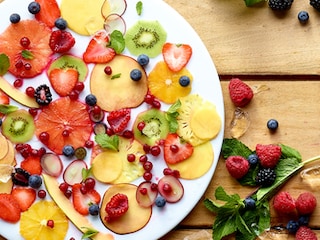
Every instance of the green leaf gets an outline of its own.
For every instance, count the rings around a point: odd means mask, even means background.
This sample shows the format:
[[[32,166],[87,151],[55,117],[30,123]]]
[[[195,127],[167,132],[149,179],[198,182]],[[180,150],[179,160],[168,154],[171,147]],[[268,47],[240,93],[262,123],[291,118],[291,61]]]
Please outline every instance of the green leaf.
[[[204,204],[207,209],[212,212],[217,213],[219,209],[221,206],[222,205],[218,204],[210,199],[208,198],[207,197],[204,201]]]
[[[31,51],[27,50],[22,50],[21,55],[24,59],[28,60],[32,60],[34,57],[34,56]]]
[[[82,179],[84,180],[88,178],[90,176],[91,172],[91,168],[87,169],[83,168],[82,171]]]
[[[218,200],[229,202],[233,202],[235,201],[235,197],[231,197],[233,196],[227,194],[224,189],[220,186],[215,190],[215,198]],[[238,200],[237,198],[236,202]],[[240,197],[239,198],[240,200]]]
[[[143,3],[140,1],[139,0],[136,4],[136,10],[138,15],[140,16],[142,12],[143,7]]]
[[[245,157],[246,158],[251,154],[253,153],[247,146],[240,141],[236,139],[227,139],[227,138],[223,140],[222,148],[221,151],[222,155],[225,159],[229,157],[230,156],[236,156],[236,155]]]
[[[259,170],[259,165],[255,165],[257,166],[250,168],[247,174],[242,178],[238,180],[241,185],[246,186],[256,186],[256,179],[255,181],[258,172]]]
[[[288,146],[281,144],[278,145],[281,147],[281,158],[295,158],[299,160],[300,162],[302,161],[302,157],[300,153],[296,150]]]
[[[233,233],[237,230],[236,221],[236,215],[234,214],[230,216],[226,215],[218,215],[213,225],[213,240],[220,240],[224,237],[229,235]]]
[[[122,33],[118,30],[115,30],[111,33],[110,38],[110,43],[109,47],[113,48],[117,54],[119,54],[123,52],[125,48],[125,41]]]
[[[112,79],[120,78],[121,77],[121,73],[116,74],[112,75],[111,79],[114,80]]]
[[[4,104],[0,104],[0,113],[5,114],[5,115],[15,111],[18,110],[18,107],[16,106]]]
[[[264,0],[245,0],[245,3],[247,7],[249,7],[261,2],[266,1]]]
[[[95,141],[103,148],[107,148],[113,150],[118,151],[119,143],[119,136],[116,135],[110,136],[104,133],[100,134],[97,134],[95,137]]]
[[[97,230],[89,228],[85,228],[87,229],[84,234],[83,234],[81,239],[87,239],[91,238],[97,234],[98,232]]]
[[[1,76],[7,73],[8,70],[10,66],[10,61],[7,55],[5,54],[0,54],[0,76]]]
[[[175,133],[177,130],[179,126],[177,119],[178,114],[179,116],[178,110],[181,106],[181,103],[179,99],[178,101],[171,105],[169,109],[166,112],[166,118],[169,124],[169,130],[171,133]]]

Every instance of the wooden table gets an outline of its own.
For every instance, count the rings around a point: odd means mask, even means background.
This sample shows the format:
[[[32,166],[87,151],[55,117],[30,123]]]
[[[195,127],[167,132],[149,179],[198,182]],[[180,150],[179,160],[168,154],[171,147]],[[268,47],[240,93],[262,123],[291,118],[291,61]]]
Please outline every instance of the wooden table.
[[[223,91],[225,107],[225,137],[230,137],[230,124],[235,108],[229,99],[228,84],[231,77],[239,77],[253,88],[264,85],[268,87],[268,90],[255,94],[253,101],[244,109],[249,115],[251,122],[250,129],[239,139],[252,149],[259,143],[282,143],[297,149],[305,160],[320,154],[320,76],[318,76],[320,69],[320,14],[310,6],[308,0],[294,2],[291,9],[285,14],[275,14],[268,6],[266,2],[258,6],[247,8],[242,0],[207,0],[199,1],[177,0],[164,0],[175,9],[192,25],[203,41],[211,55],[220,77]],[[224,160],[220,158],[216,172],[206,192],[194,209],[176,228],[161,239],[164,240],[180,240],[189,235],[204,230],[211,234],[211,229],[215,216],[203,206],[203,198],[208,197],[214,199],[214,191],[219,186],[223,186],[228,193],[237,193],[244,198],[251,190],[243,187],[230,177],[225,168]],[[319,204],[310,221],[312,228],[320,228],[320,198],[319,185],[312,188],[301,180],[300,176],[296,175],[281,189],[289,191],[295,198],[303,191],[312,191],[316,194]],[[271,118],[279,120],[279,130],[271,135],[266,126],[267,121]],[[301,25],[296,17],[301,10],[309,11],[310,19],[307,25]],[[272,225],[285,225],[288,219],[278,217],[271,209]],[[284,231],[275,235],[269,235],[265,239],[294,239],[294,236],[289,236]],[[316,231],[318,237],[320,237],[320,231]]]

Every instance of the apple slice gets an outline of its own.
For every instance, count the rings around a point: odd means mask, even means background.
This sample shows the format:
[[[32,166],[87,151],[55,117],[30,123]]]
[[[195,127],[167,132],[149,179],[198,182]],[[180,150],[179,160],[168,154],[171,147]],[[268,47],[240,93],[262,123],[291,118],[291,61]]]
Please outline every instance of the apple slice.
[[[110,14],[105,20],[104,24],[104,28],[108,34],[111,34],[114,30],[118,30],[119,31],[124,35],[126,31],[126,25],[124,20],[120,15],[116,14]]]
[[[0,159],[0,164],[8,164],[12,166],[15,166],[16,165],[15,152],[14,145],[10,142],[12,141],[7,140],[7,143],[8,149],[7,153],[4,157]]]
[[[153,183],[145,181],[146,182],[142,182],[138,187],[136,193],[136,198],[139,205],[143,207],[149,207],[153,205],[158,194],[158,189],[155,183]]]
[[[63,169],[63,165],[59,155],[52,153],[45,153],[41,158],[40,163],[41,161],[41,166],[44,172],[51,176],[56,177],[60,176],[60,173],[61,175]]]
[[[179,179],[173,176],[169,175],[164,175],[158,182],[158,189],[160,194],[165,198],[167,202],[172,203],[174,203],[178,201],[182,198],[184,194],[184,190],[183,186],[179,180]]]
[[[68,165],[64,172],[63,177],[64,181],[71,186],[77,183],[81,183],[81,182],[83,179],[82,175],[82,171],[83,169],[87,169],[87,167],[86,163],[82,160],[74,160]]]
[[[104,18],[108,18],[106,17],[110,15],[110,14],[114,14],[123,15],[126,10],[127,6],[127,4],[126,0],[105,0],[101,8],[101,13]]]

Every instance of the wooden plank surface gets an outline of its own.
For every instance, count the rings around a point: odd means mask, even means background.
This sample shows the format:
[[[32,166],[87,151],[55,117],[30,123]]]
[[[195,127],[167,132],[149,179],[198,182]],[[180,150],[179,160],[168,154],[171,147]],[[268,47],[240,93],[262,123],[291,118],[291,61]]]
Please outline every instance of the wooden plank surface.
[[[320,32],[319,28],[320,14],[309,5],[309,1],[295,1],[289,11],[285,14],[280,14],[276,15],[268,6],[266,2],[256,7],[246,7],[243,0],[204,0],[200,1],[182,0],[164,0],[184,17],[189,22],[199,35],[205,44],[213,59],[219,73],[224,75],[255,74],[267,75],[272,74],[280,75],[287,74],[307,74],[315,75],[319,74],[320,50],[319,39],[320,41]],[[309,12],[310,18],[309,24],[301,25],[297,19],[298,11],[305,10]]]

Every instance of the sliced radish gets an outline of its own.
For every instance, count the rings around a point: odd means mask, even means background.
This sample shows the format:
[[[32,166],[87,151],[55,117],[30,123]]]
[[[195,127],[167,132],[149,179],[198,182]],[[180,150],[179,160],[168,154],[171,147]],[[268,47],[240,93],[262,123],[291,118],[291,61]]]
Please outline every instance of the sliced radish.
[[[156,198],[158,194],[158,190],[157,187],[154,186],[157,184],[149,182],[145,181],[146,182],[142,182],[138,187],[136,193],[136,198],[139,205],[143,207],[148,207],[152,205],[155,201]]]
[[[56,177],[60,176],[63,170],[63,165],[59,155],[58,155],[54,153],[45,153],[41,158],[41,166],[44,172],[51,176]]]
[[[105,0],[101,8],[101,13],[104,18],[105,18],[111,14],[117,14],[121,16],[122,15],[123,15],[126,10],[127,6],[127,4],[126,0]]]
[[[158,182],[158,187],[159,193],[168,201],[166,202],[174,203],[180,200],[182,197],[184,193],[184,189],[183,186],[179,180],[179,179],[173,176],[169,175],[165,175],[165,176],[161,178]]]
[[[126,31],[126,24],[124,20],[120,15],[116,14],[110,14],[110,15],[106,17],[104,24],[104,28],[108,34],[111,34],[114,30],[118,30],[119,31],[124,35]]]
[[[82,171],[83,169],[87,169],[87,167],[86,163],[82,160],[74,160],[68,165],[64,172],[63,177],[64,180],[67,184],[72,185],[77,184],[75,183],[80,183],[83,179],[82,175]]]

